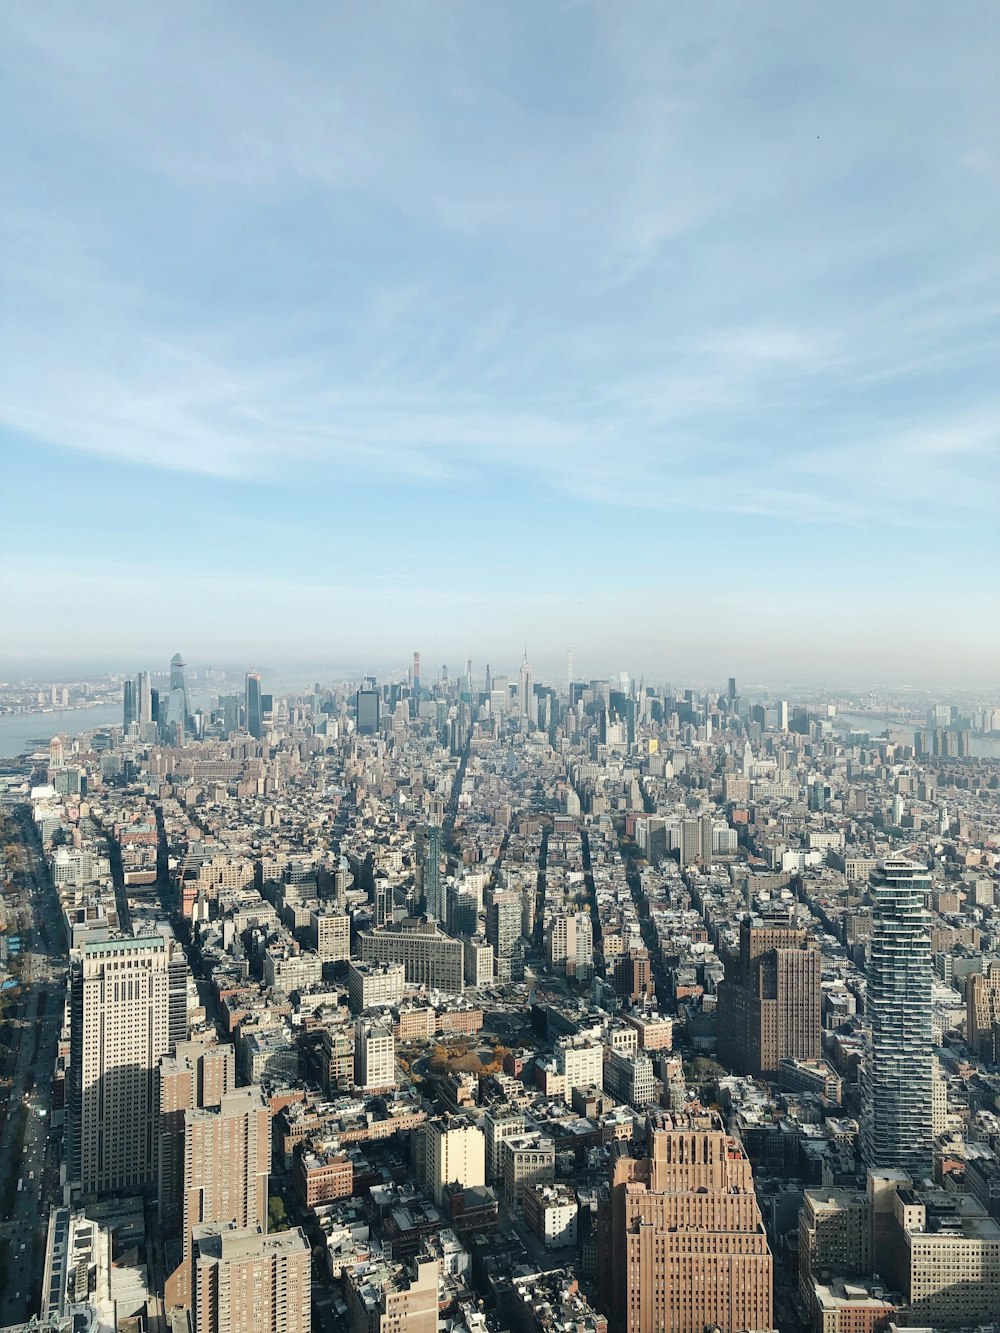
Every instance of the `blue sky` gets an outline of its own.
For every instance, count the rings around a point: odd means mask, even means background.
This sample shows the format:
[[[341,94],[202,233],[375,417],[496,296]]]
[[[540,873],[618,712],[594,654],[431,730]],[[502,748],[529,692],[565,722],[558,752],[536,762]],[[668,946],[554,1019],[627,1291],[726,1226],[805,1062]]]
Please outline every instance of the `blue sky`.
[[[68,658],[128,665],[183,650],[189,661],[403,661],[418,646],[428,661],[515,663],[525,641],[539,669],[559,669],[571,644],[580,670],[814,681],[995,680],[1000,659],[1000,8],[993,4],[440,3],[14,4],[0,10],[3,208],[0,212],[0,448],[3,460],[0,662]]]

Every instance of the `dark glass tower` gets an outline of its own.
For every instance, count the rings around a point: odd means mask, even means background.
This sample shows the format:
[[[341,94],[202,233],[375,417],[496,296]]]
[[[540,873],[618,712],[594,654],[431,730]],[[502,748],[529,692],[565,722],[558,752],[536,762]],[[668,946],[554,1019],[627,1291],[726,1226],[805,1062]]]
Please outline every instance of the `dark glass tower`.
[[[263,712],[260,676],[254,672],[247,673],[245,686],[246,728],[250,735],[257,739],[261,739],[263,726]]]
[[[425,913],[429,920],[443,922],[446,906],[443,896],[440,869],[440,828],[436,825],[428,825],[423,880],[424,885]]]

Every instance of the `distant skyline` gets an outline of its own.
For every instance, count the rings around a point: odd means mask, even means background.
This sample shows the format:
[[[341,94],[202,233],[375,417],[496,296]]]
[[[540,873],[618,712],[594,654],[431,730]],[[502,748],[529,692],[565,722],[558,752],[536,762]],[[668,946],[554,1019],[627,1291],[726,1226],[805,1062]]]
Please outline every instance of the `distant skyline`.
[[[0,674],[29,663],[164,664],[179,646],[190,662],[397,662],[419,647],[429,666],[515,668],[521,649],[552,679],[571,644],[581,672],[644,671],[657,679],[752,679],[837,685],[899,682],[986,685],[1000,678],[1000,148],[1000,8],[993,3],[845,5],[364,4],[77,5],[16,0],[0,9],[3,182],[0,247]]]

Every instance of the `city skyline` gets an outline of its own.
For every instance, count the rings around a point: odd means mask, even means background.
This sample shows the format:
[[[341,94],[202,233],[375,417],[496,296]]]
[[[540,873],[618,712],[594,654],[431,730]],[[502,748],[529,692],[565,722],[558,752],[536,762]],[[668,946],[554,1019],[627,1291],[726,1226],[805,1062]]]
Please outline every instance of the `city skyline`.
[[[972,4],[960,26],[932,5],[815,13],[780,4],[761,12],[478,8],[474,17],[434,4],[413,15],[304,5],[281,15],[259,6],[157,11],[5,8],[0,48],[10,100],[2,260],[5,283],[0,429],[5,481],[2,582],[8,657],[49,662],[64,652],[162,655],[163,591],[182,591],[184,616],[169,632],[202,659],[253,651],[273,657],[381,656],[402,639],[433,649],[436,625],[442,661],[516,642],[573,646],[582,659],[664,660],[677,675],[725,658],[740,675],[767,676],[779,662],[791,678],[988,677],[1000,656],[992,573],[1000,554],[996,287],[995,8]],[[944,615],[963,630],[961,662],[932,627]],[[78,531],[95,519],[103,537],[55,546],[50,534]]]

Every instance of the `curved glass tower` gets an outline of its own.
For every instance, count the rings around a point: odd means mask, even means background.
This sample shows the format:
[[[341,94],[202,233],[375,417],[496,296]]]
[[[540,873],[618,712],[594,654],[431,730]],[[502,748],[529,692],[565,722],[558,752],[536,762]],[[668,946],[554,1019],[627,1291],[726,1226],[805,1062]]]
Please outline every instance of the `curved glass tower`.
[[[933,1127],[932,1114],[933,1076],[931,921],[924,901],[932,883],[926,867],[903,857],[888,858],[873,876],[874,920],[867,984],[866,1012],[871,1028],[871,1040],[863,1073],[862,1152],[868,1166],[903,1170],[916,1180],[931,1175]]]

